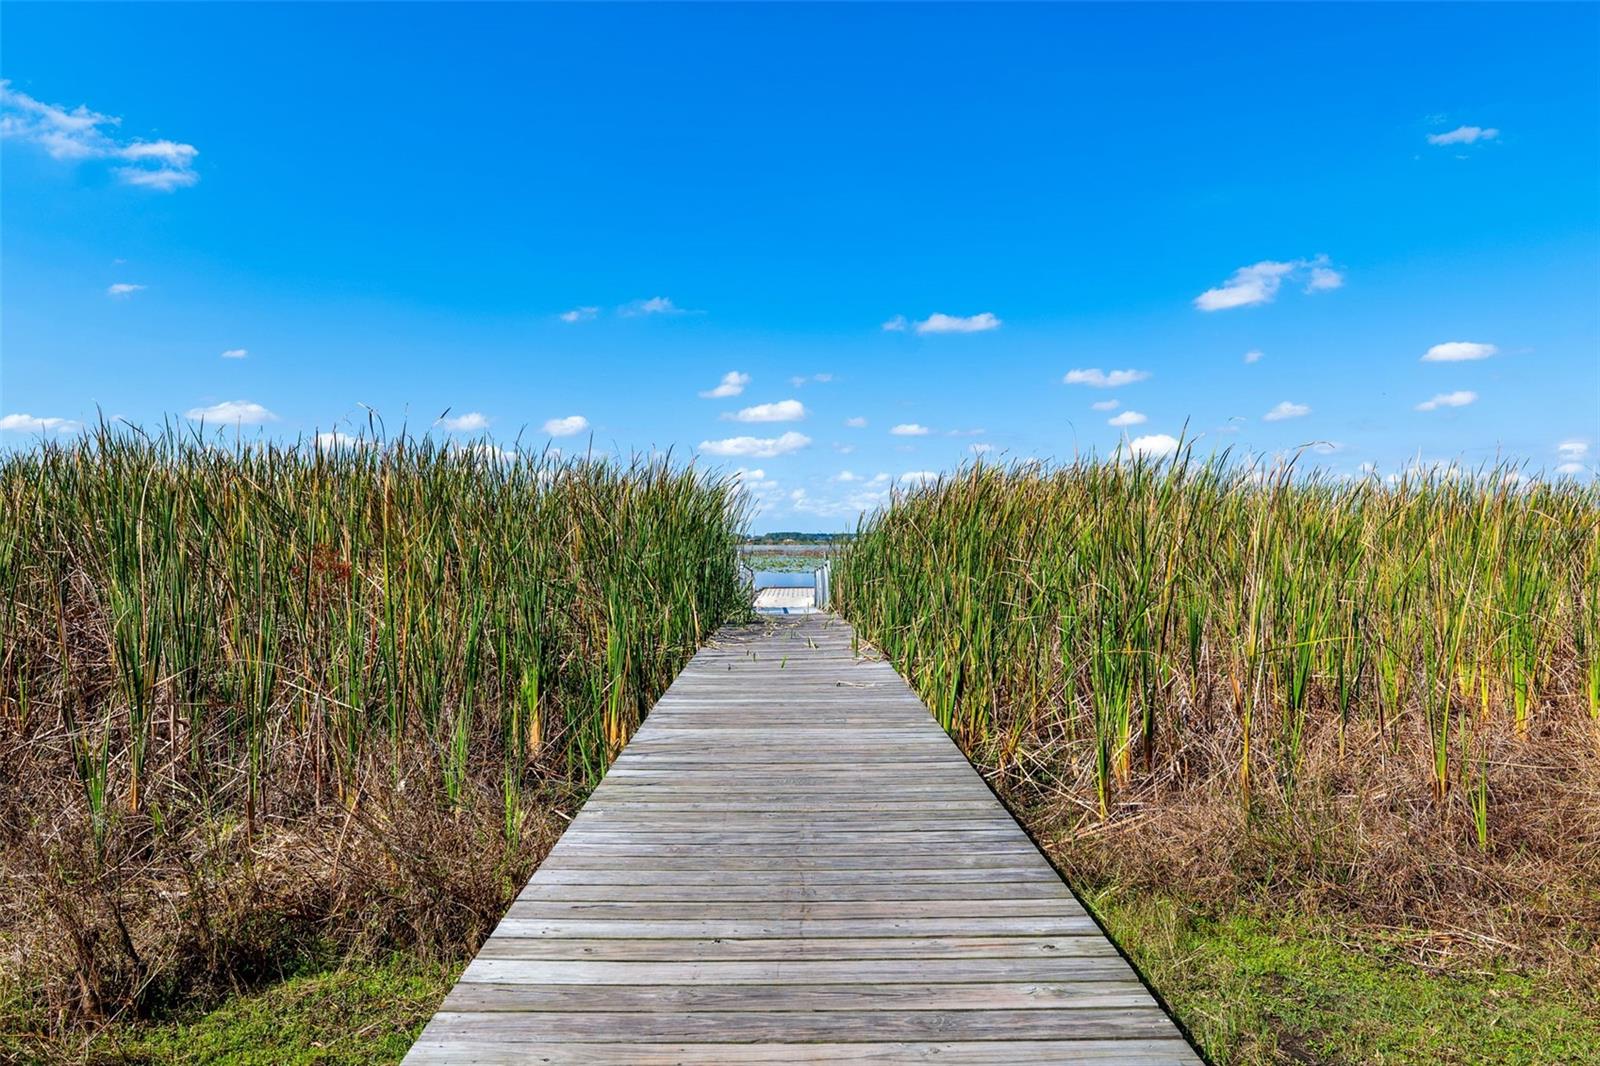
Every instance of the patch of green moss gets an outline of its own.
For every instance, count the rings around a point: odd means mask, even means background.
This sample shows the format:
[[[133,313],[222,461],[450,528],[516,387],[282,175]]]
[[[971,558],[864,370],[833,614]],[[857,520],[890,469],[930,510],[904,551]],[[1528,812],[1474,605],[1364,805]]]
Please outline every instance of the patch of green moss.
[[[1381,939],[1290,912],[1269,913],[1257,908],[1208,915],[1169,897],[1138,896],[1107,889],[1086,900],[1215,1063],[1246,1066],[1286,1063],[1367,1064],[1539,1064],[1600,1063],[1600,1008],[1554,977],[1538,973],[1491,972],[1441,973],[1419,967]]]

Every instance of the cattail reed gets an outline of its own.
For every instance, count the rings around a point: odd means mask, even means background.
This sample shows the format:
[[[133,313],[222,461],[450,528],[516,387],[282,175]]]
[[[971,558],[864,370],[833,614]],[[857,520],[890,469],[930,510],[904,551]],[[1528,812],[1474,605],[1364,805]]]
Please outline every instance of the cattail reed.
[[[430,935],[463,951],[526,875],[557,808],[569,806],[599,779],[651,704],[706,635],[748,603],[736,571],[744,503],[732,481],[663,459],[624,462],[509,453],[402,436],[326,446],[101,428],[72,443],[45,442],[0,458],[0,882],[0,924],[16,933],[17,977],[47,998],[55,1018],[146,1007],[154,989],[179,995],[200,969],[225,986],[270,950],[226,946],[280,926],[302,944],[321,938],[401,947]]]
[[[1329,732],[1347,756],[1356,736],[1425,765],[1438,814],[1487,848],[1494,796],[1484,780],[1484,735],[1496,731],[1526,738],[1540,716],[1600,715],[1600,493],[1591,482],[1518,480],[1504,470],[1339,481],[1286,466],[1268,473],[1220,457],[1200,463],[1185,452],[1166,462],[1082,462],[1056,469],[978,465],[903,494],[863,524],[836,564],[840,609],[913,680],[944,727],[1004,782],[1019,761],[1032,763],[1034,783],[1053,792],[1082,790],[1081,806],[1099,819],[1112,818],[1144,780],[1184,781],[1186,730],[1221,736],[1233,767],[1206,766],[1210,778],[1227,777],[1247,810],[1262,784],[1288,797],[1300,777],[1311,732]]]

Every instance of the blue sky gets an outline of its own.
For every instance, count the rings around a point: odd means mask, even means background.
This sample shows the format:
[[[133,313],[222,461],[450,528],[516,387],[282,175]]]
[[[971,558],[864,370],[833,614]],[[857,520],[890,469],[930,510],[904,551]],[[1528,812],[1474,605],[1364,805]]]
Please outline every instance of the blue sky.
[[[278,437],[357,431],[371,407],[393,428],[623,454],[659,448],[742,471],[764,506],[755,528],[842,529],[901,482],[987,454],[1015,459],[1162,450],[1178,435],[1274,457],[1314,443],[1306,460],[1339,475],[1508,457],[1550,476],[1593,477],[1600,445],[1600,6],[883,6],[5,6],[0,42],[5,95],[0,161],[0,446],[18,447],[106,414],[148,424],[194,414]]]

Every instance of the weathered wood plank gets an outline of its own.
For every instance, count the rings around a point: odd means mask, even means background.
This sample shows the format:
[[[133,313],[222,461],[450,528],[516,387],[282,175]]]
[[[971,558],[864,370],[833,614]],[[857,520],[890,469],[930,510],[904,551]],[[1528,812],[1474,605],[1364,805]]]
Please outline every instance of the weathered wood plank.
[[[833,885],[948,884],[955,889],[973,883],[1006,882],[1044,883],[1054,892],[1061,882],[1046,863],[1012,867],[957,870],[936,867],[924,870],[866,871],[824,871],[783,868],[762,871],[694,870],[657,870],[644,865],[619,869],[574,869],[545,866],[536,871],[529,884],[650,884],[688,886],[717,884],[736,885],[792,885],[821,887]],[[1031,886],[1028,891],[1034,892],[1042,890]]]
[[[1158,1008],[1106,1008],[970,1011],[841,1010],[750,1012],[719,1011],[601,1012],[564,1013],[535,1011],[439,1012],[429,1024],[434,1038],[447,1038],[453,1031],[468,1035],[492,1031],[514,1039],[553,1040],[581,1032],[614,1037],[619,1031],[638,1041],[723,1041],[731,1044],[768,1040],[925,1040],[957,1031],[968,1039],[1155,1038],[1171,1035],[1172,1023]]]
[[[890,665],[858,656],[848,627],[823,614],[726,632],[692,661],[654,709],[471,964],[407,1058],[407,1063],[886,1063],[936,1061],[949,1064],[1059,1062],[1196,1065],[1197,1058],[1124,960]]]
[[[487,941],[476,957],[483,959],[570,960],[637,962],[774,961],[789,962],[798,960],[835,961],[890,959],[1114,957],[1115,949],[1095,930],[1072,935],[1045,937],[949,937],[708,939],[687,938],[647,940],[494,936]]]
[[[870,919],[729,919],[633,920],[614,918],[593,920],[571,919],[525,919],[512,916],[502,920],[496,933],[521,936],[609,936],[639,938],[718,937],[870,937],[881,936],[1008,935],[1033,936],[1096,931],[1096,927],[1088,916],[1069,915],[1050,917],[1013,918],[997,917]]]
[[[588,902],[518,898],[507,912],[509,917],[529,919],[570,919],[614,918],[620,920],[679,920],[770,919],[799,914],[802,920],[884,918],[938,918],[1055,917],[1084,915],[1083,907],[1070,897],[1047,897],[1036,899],[850,901],[817,901],[721,902],[698,899],[691,901],[620,901]]]
[[[597,803],[593,818],[585,818],[583,828],[607,829],[606,820],[622,816],[630,826],[655,821],[677,821],[699,831],[718,831],[731,824],[747,822],[766,827],[791,823],[823,829],[860,823],[892,822],[904,831],[945,831],[975,828],[1002,828],[1022,838],[1015,824],[971,800],[953,801],[947,806],[931,810],[926,803],[873,801],[864,797],[817,795],[801,801],[778,802],[761,800],[753,794],[725,797],[721,802],[673,797],[670,792],[641,793],[622,796],[613,790]]]
[[[767,836],[745,833],[719,834],[700,839],[681,839],[658,842],[651,840],[651,830],[641,827],[641,839],[629,840],[587,836],[567,842],[560,853],[562,859],[581,855],[694,856],[737,855],[758,858],[793,856],[829,857],[859,855],[871,856],[949,854],[977,859],[1029,854],[1026,839],[975,833],[969,836],[923,842],[905,839],[876,841],[871,833],[849,833],[820,837],[791,832],[775,832]]]
[[[961,854],[947,850],[899,853],[823,855],[794,853],[756,856],[725,850],[719,853],[701,849],[704,854],[654,856],[633,854],[612,849],[605,854],[594,854],[575,847],[560,858],[567,869],[602,869],[633,868],[659,870],[718,870],[755,872],[788,868],[800,871],[942,870],[954,868],[969,869],[1005,869],[1029,865],[1032,859],[1045,869],[1050,869],[1042,858],[1018,848],[999,853]]]
[[[699,827],[685,829],[683,819],[654,823],[647,819],[628,819],[621,825],[571,828],[559,843],[591,846],[638,844],[641,835],[653,846],[680,844],[700,846],[804,842],[814,844],[860,844],[864,842],[890,845],[905,843],[933,846],[963,845],[982,848],[997,844],[1030,844],[1017,830],[992,823],[962,824],[953,829],[936,829],[911,823],[910,827],[893,819],[876,818],[865,822],[839,824],[818,814],[811,827],[795,822],[736,829]]]
[[[1090,981],[1070,982],[925,984],[907,983],[888,984],[670,985],[594,985],[460,983],[447,998],[442,1009],[455,1012],[554,1011],[571,1013],[661,1011],[713,1011],[746,1012],[842,1010],[953,1011],[1110,1008],[1115,1009],[1152,1009],[1155,1003],[1138,981]]]
[[[983,880],[961,884],[906,884],[892,881],[847,885],[814,885],[792,884],[764,885],[695,885],[693,899],[702,903],[777,903],[781,901],[833,901],[837,903],[894,903],[909,900],[931,900],[949,903],[959,900],[1020,900],[1026,894],[1015,880]],[[683,903],[683,885],[640,884],[608,885],[560,884],[530,880],[517,898],[523,900],[601,901],[605,903],[657,900],[667,903]],[[1028,887],[1046,889],[1031,898],[1071,898],[1065,890],[1050,890],[1050,882],[1036,882]]]
[[[814,984],[911,983],[928,984],[1015,982],[1068,982],[1089,980],[1126,981],[1134,977],[1119,956],[1071,956],[1059,958],[885,959],[670,962],[607,962],[485,959],[480,955],[466,968],[461,981],[495,983],[623,985],[646,984],[713,984],[760,985],[789,982]]]
[[[435,1040],[426,1031],[407,1061],[450,1066],[469,1063],[484,1066],[522,1066],[533,1063],[573,1066],[723,1066],[731,1062],[761,1066],[766,1064],[831,1063],[859,1066],[931,1062],[946,1066],[1025,1066],[1044,1063],[1095,1066],[1194,1066],[1199,1061],[1183,1040],[1173,1036],[1166,1039],[924,1042],[874,1042],[746,1043],[731,1049],[726,1043],[588,1043],[577,1039],[558,1042],[526,1042],[470,1033],[451,1041]]]

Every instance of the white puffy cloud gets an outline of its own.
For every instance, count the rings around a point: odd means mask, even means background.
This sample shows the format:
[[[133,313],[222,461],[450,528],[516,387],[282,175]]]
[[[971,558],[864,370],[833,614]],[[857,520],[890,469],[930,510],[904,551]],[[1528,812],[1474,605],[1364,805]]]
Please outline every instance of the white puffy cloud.
[[[43,102],[12,88],[9,81],[0,80],[0,136],[38,145],[54,159],[72,162],[95,160],[117,163],[112,172],[125,184],[163,191],[194,185],[200,177],[193,167],[198,151],[194,146],[169,140],[120,140],[112,136],[122,119],[91,111],[84,105],[71,109]]]
[[[1560,459],[1567,462],[1577,462],[1586,458],[1589,450],[1588,442],[1578,439],[1568,439],[1557,444],[1556,450]]]
[[[1276,297],[1284,280],[1291,278],[1304,279],[1306,291],[1311,293],[1336,289],[1343,285],[1345,275],[1331,267],[1327,256],[1320,255],[1313,258],[1284,261],[1267,260],[1239,268],[1221,285],[1205,291],[1192,301],[1198,309],[1209,312],[1268,303]]]
[[[1579,475],[1584,473],[1588,470],[1582,463],[1576,462],[1567,462],[1559,465],[1555,468],[1557,473],[1565,475]]]
[[[991,453],[994,449],[994,445],[989,443],[975,443],[970,446],[970,451],[975,455],[981,456]]]
[[[1253,364],[1259,361],[1263,358],[1263,353],[1259,350],[1252,349],[1244,354],[1243,358],[1243,362],[1247,364]]]
[[[1283,277],[1295,269],[1293,262],[1263,261],[1253,265],[1240,268],[1221,286],[1207,290],[1195,299],[1194,303],[1200,310],[1213,311],[1269,302],[1275,297]]]
[[[891,480],[886,473],[880,473],[868,480],[853,474],[848,478],[840,476],[832,480],[851,484],[851,490],[843,497],[814,497],[802,490],[791,493],[790,504],[794,512],[832,518],[855,518],[864,512],[876,509],[888,502]]]
[[[1305,416],[1311,412],[1311,406],[1304,404],[1291,402],[1286,400],[1279,403],[1262,416],[1264,421],[1273,422]]]
[[[110,149],[112,143],[100,127],[116,127],[120,119],[91,111],[83,104],[70,111],[63,107],[44,103],[10,87],[9,80],[0,80],[0,135],[39,145],[53,158],[60,160],[79,160],[100,157]]]
[[[697,449],[708,454],[731,457],[772,458],[796,451],[811,444],[811,438],[794,431],[789,431],[776,438],[760,438],[752,436],[740,436],[718,440],[701,441]]]
[[[590,424],[587,418],[581,415],[573,415],[564,417],[552,418],[544,423],[543,428],[546,433],[553,437],[561,437],[577,435],[588,429]]]
[[[1311,268],[1309,276],[1306,282],[1306,292],[1311,293],[1336,289],[1342,287],[1344,283],[1344,275],[1340,272],[1321,265],[1316,265]]]
[[[1124,386],[1148,379],[1151,375],[1148,371],[1132,369],[1113,370],[1109,372],[1096,368],[1070,370],[1063,376],[1063,383],[1070,385],[1082,385],[1097,388],[1111,388]]]
[[[714,399],[735,397],[741,395],[751,379],[749,374],[736,371],[730,371],[724,375],[716,387],[699,392],[700,397]]]
[[[659,296],[634,301],[619,308],[619,313],[625,317],[636,317],[662,314],[667,315],[674,315],[686,313],[683,309],[676,306],[670,298]]]
[[[1135,456],[1157,458],[1173,455],[1178,450],[1179,440],[1167,434],[1154,434],[1135,438],[1128,442],[1128,449]]]
[[[897,482],[904,487],[911,487],[936,481],[940,478],[938,472],[925,470],[903,472]]]
[[[1475,402],[1478,397],[1474,391],[1461,390],[1436,395],[1432,398],[1416,405],[1415,410],[1424,412],[1431,411],[1444,407],[1462,407]]]
[[[222,402],[206,407],[196,407],[185,412],[185,417],[191,420],[212,424],[254,425],[278,420],[278,416],[260,404],[251,401],[236,400]]]
[[[1091,404],[1091,408],[1096,411],[1109,411],[1117,409],[1120,405],[1120,401],[1113,399],[1106,399],[1108,400],[1097,401]]]
[[[38,417],[23,413],[14,413],[0,417],[0,431],[39,433],[71,433],[83,428],[77,421],[56,417]]]
[[[1496,139],[1500,132],[1497,128],[1464,125],[1443,133],[1427,135],[1426,139],[1429,144],[1437,146],[1446,146],[1462,144],[1474,144],[1481,140],[1486,141]]]
[[[455,442],[452,446],[452,450],[459,453],[473,455],[485,460],[497,463],[504,462],[514,462],[518,457],[516,450],[503,448],[486,439],[468,442]],[[559,457],[559,450],[553,449],[548,453],[553,457]]]
[[[368,438],[352,435],[339,431],[322,431],[315,434],[313,442],[318,451],[335,451],[341,449],[366,449],[374,446],[374,442]]]
[[[489,419],[480,412],[468,412],[461,415],[452,417],[442,417],[435,423],[452,432],[477,432],[487,429],[489,425]]]
[[[1124,427],[1142,424],[1147,421],[1147,417],[1140,412],[1129,410],[1117,415],[1108,420],[1107,424],[1114,427]]]
[[[144,290],[146,286],[141,284],[123,283],[112,283],[106,290],[107,295],[114,298],[126,297],[136,292]]]
[[[896,315],[884,322],[881,327],[883,331],[898,332],[904,332],[908,329],[909,325],[908,321],[904,315]]]
[[[902,423],[890,428],[890,434],[898,436],[925,436],[931,433],[931,428],[917,423]]]
[[[853,428],[865,428],[868,424],[868,420],[864,417],[857,416],[846,419],[844,424],[848,427]]]
[[[832,478],[833,481],[841,483],[851,483],[858,482],[862,480],[860,476],[849,470],[846,469],[841,471]]]
[[[760,404],[744,408],[735,413],[722,415],[724,419],[755,423],[763,423],[797,421],[806,418],[807,412],[800,400],[788,399],[782,401]]]
[[[165,192],[178,188],[191,186],[199,180],[195,171],[186,169],[121,167],[115,171],[125,184],[154,189]]]
[[[1442,362],[1473,361],[1489,358],[1499,353],[1496,345],[1487,343],[1459,341],[1450,341],[1431,346],[1421,357],[1421,361]]]
[[[776,500],[780,487],[779,482],[767,475],[766,471],[760,468],[746,468],[742,467],[735,470],[732,475],[739,488],[749,497],[756,515],[771,509]]]
[[[163,140],[155,142],[135,142],[120,149],[119,156],[135,165],[115,168],[116,175],[126,184],[166,191],[191,186],[200,179],[193,169],[193,162],[199,151],[194,146]]]
[[[580,306],[558,314],[558,318],[563,322],[573,324],[594,319],[598,314],[599,310],[598,306]]]
[[[1001,320],[989,311],[969,316],[954,316],[941,313],[933,313],[926,319],[915,323],[915,331],[920,334],[971,333],[988,331],[999,328],[1002,324]]]
[[[242,348],[224,350],[221,354],[221,358],[228,359],[243,359],[249,356],[248,349]]]

